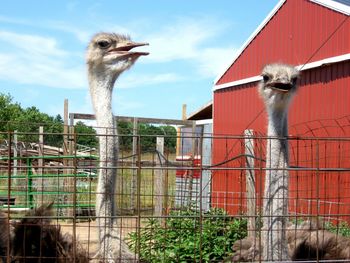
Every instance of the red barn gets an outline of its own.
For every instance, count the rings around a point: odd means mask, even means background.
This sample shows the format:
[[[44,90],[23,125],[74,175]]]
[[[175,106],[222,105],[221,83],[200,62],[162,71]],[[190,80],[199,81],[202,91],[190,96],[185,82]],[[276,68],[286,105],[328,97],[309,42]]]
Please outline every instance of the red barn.
[[[213,165],[218,164],[212,178],[212,186],[211,193],[213,206],[223,207],[231,213],[236,214],[245,211],[245,179],[243,158],[239,158],[244,151],[241,140],[233,135],[242,136],[246,129],[252,129],[255,135],[266,134],[267,118],[263,104],[257,94],[256,88],[262,67],[268,63],[281,62],[298,66],[301,71],[300,88],[290,107],[289,122],[290,144],[290,166],[300,168],[290,172],[290,211],[300,214],[321,214],[329,216],[350,215],[350,18],[350,1],[344,0],[281,0],[241,48],[227,69],[215,80],[213,100],[213,133],[215,137],[213,144]],[[264,139],[255,139],[256,168],[262,168],[266,165],[259,159],[264,159]],[[263,188],[263,169],[256,169],[257,205]]]

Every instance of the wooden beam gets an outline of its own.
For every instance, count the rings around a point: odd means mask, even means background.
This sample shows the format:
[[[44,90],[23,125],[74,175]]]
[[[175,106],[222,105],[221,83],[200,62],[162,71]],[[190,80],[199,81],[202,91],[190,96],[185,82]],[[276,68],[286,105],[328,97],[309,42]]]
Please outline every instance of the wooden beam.
[[[116,120],[118,121],[122,121],[134,123],[133,122],[136,117],[139,123],[162,124],[167,125],[179,125],[192,126],[193,121],[184,120],[170,119],[150,118],[137,117],[121,116],[115,116]],[[93,114],[72,113],[71,113],[70,112],[69,116],[72,121],[72,119],[91,120],[95,120],[95,115]]]

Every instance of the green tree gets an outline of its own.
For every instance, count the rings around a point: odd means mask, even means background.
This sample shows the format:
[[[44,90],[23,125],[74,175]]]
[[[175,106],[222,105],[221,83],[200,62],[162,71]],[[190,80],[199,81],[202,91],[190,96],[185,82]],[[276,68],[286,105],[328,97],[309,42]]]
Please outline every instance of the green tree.
[[[78,121],[75,126],[75,132],[77,135],[77,143],[81,145],[88,146],[94,148],[96,148],[98,145],[98,141],[96,137],[96,130],[91,127],[85,125],[83,122],[79,121]]]
[[[141,149],[143,152],[148,151],[153,151],[156,146],[156,136],[164,136],[165,140],[164,144],[166,149],[171,152],[175,152],[176,144],[176,133],[177,135],[176,129],[172,126],[156,126],[156,125],[140,123],[138,126],[138,134],[141,139]],[[130,151],[132,150],[133,130],[133,124],[129,122],[118,122],[119,145],[121,150]]]
[[[133,132],[133,123],[121,121],[117,123],[117,127],[119,136],[119,146],[122,151],[130,151],[132,150],[132,146],[133,136],[132,138]]]
[[[39,137],[38,130],[39,126],[44,126],[44,133],[46,133],[44,139],[45,144],[58,147],[61,147],[63,143],[63,118],[59,115],[54,117],[42,112],[34,106],[23,109],[19,103],[13,102],[13,98],[8,94],[4,94],[0,93],[0,133],[0,138],[7,138],[7,131],[12,131],[16,130],[20,133],[18,139],[22,141],[33,142],[37,142]],[[141,151],[153,151],[156,146],[156,136],[165,136],[165,149],[171,152],[175,152],[176,144],[176,129],[172,126],[161,126],[142,123],[138,125],[138,134],[141,138]],[[80,121],[75,124],[75,131],[77,135],[77,143],[83,145],[95,148],[99,145],[96,136],[96,131],[92,128]],[[122,151],[132,151],[133,131],[133,124],[129,122],[118,122],[119,145]]]
[[[16,130],[16,126],[15,122],[18,118],[20,116],[23,114],[23,111],[20,105],[20,104],[12,102],[13,98],[8,94],[4,94],[0,93],[0,132],[4,132]],[[3,135],[2,137],[6,136],[7,135]]]
[[[1,138],[7,138],[7,132],[17,130],[19,134],[17,140],[29,142],[37,142],[39,138],[38,130],[40,125],[44,127],[44,143],[51,146],[62,147],[63,141],[63,120],[61,116],[57,115],[54,117],[42,112],[34,106],[23,109],[19,103],[13,102],[13,98],[8,94],[4,94],[0,93],[0,131],[5,133],[0,134]],[[80,144],[91,147],[97,147],[96,133],[94,129],[85,125],[83,122],[78,122],[76,126],[76,131],[79,135],[77,137],[77,143]]]

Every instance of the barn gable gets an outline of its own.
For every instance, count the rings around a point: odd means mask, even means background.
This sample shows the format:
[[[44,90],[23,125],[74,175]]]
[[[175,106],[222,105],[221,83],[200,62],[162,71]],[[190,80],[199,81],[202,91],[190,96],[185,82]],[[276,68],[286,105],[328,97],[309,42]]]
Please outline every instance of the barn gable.
[[[290,165],[297,167],[315,168],[315,165],[332,169],[336,167],[350,167],[350,106],[349,102],[350,70],[350,2],[343,0],[283,0],[278,3],[276,7],[246,42],[225,72],[219,76],[215,82],[213,100],[213,132],[214,136],[212,156],[213,164],[220,168],[212,174],[211,197],[213,206],[223,207],[232,214],[245,212],[245,177],[244,170],[245,160],[242,156],[244,149],[243,133],[247,130],[254,131],[255,139],[256,171],[257,206],[261,203],[264,173],[265,139],[267,120],[264,106],[256,91],[257,82],[260,78],[261,69],[266,63],[281,62],[297,65],[302,72],[298,92],[291,105],[289,113],[290,157]],[[317,174],[299,171],[291,174],[290,213],[307,214],[316,212],[350,214],[350,203],[338,193],[350,194],[350,180],[343,176],[339,177],[334,173]],[[315,184],[319,180],[319,196],[307,187]],[[319,199],[319,208],[312,200]],[[336,205],[328,206],[336,199]]]
[[[258,75],[264,65],[269,63],[278,61],[295,65],[300,65],[350,53],[350,39],[344,37],[348,32],[350,21],[348,18],[350,14],[350,4],[342,3],[346,1],[314,0],[295,0],[293,1],[281,0],[245,43],[235,57],[227,69],[223,73],[219,75],[215,81],[215,85],[220,85],[239,80],[253,77]]]

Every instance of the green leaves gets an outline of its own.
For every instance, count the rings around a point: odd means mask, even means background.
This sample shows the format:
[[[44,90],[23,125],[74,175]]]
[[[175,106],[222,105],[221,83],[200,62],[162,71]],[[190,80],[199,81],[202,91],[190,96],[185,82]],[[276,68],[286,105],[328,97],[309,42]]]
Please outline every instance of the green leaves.
[[[141,137],[141,150],[144,152],[149,151],[153,151],[155,147],[156,143],[156,136],[165,136],[164,144],[167,150],[171,152],[175,152],[176,142],[176,138],[177,134],[176,129],[172,126],[163,126],[155,125],[140,123],[138,126],[138,133]],[[128,122],[118,122],[119,145],[121,150],[131,151],[132,147],[133,124]]]
[[[62,147],[63,139],[63,118],[59,115],[54,117],[42,112],[34,106],[26,108],[22,108],[18,103],[13,102],[13,98],[8,94],[4,94],[0,93],[0,131],[5,133],[0,134],[0,138],[7,138],[6,132],[18,130],[18,141],[29,142],[38,142],[39,126],[43,126],[45,135],[44,138],[44,143],[51,146]],[[81,122],[76,123],[76,132],[85,135],[77,136],[77,143],[87,146],[96,147],[97,144],[97,140],[95,136],[96,132],[93,128],[87,126]]]
[[[334,224],[330,222],[326,222],[325,225],[325,229],[329,230],[329,231],[340,235],[346,237],[350,237],[350,229],[349,224],[345,221],[341,221],[340,223],[336,224]]]
[[[128,244],[136,252],[140,252],[140,257],[150,262],[200,262],[209,262],[221,260],[230,255],[232,244],[237,240],[246,237],[247,221],[229,216],[223,209],[214,208],[207,213],[200,214],[197,210],[190,209],[179,211],[173,211],[165,221],[165,227],[163,227],[158,219],[148,219],[144,226],[140,231],[140,236],[137,232],[129,234]]]

